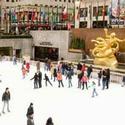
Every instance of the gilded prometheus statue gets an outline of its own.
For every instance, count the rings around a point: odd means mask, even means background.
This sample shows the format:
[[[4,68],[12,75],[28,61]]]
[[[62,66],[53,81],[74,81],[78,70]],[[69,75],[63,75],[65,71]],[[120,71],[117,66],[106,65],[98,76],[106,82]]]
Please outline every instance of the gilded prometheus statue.
[[[92,40],[92,42],[95,42],[95,47],[92,51],[92,55],[93,55],[95,59],[94,60],[94,64],[106,66],[111,67],[116,67],[118,63],[116,58],[115,56],[115,52],[116,54],[119,50],[119,42],[121,42],[125,41],[125,39],[123,40],[119,40],[121,39],[117,38],[115,33],[114,32],[110,34],[108,34],[108,29],[104,29],[105,33],[105,38],[99,37],[96,38],[96,40]]]

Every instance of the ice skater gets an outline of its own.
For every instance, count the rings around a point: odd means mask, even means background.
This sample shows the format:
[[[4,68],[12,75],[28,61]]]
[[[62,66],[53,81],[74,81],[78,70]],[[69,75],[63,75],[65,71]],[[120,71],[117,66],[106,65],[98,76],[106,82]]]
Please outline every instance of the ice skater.
[[[28,106],[26,117],[27,115],[27,125],[34,125],[34,112],[33,103],[30,103],[29,108]]]
[[[98,94],[96,90],[96,84],[93,80],[92,82],[92,86],[93,88],[92,93],[92,97],[95,97],[95,95],[98,96]]]
[[[62,74],[59,70],[57,73],[57,78],[59,85],[58,84],[59,89],[61,84],[63,88],[64,86],[62,80]]]
[[[68,77],[68,81],[69,87],[68,85],[69,88],[72,87],[72,74],[71,70],[69,71],[68,72],[66,78],[67,79]]]
[[[39,88],[43,87],[42,86],[42,72],[40,70],[38,73],[38,80]]]
[[[120,86],[124,87],[125,85],[125,74],[122,79],[122,85]]]
[[[49,78],[45,72],[45,78],[44,78],[46,86],[47,88],[47,83],[48,81],[50,85],[53,86],[49,79]]]
[[[10,92],[8,86],[5,90],[5,91],[2,96],[3,106],[2,113],[6,113],[4,111],[6,104],[7,106],[7,111],[10,112],[9,106],[10,96]]]
[[[51,117],[49,117],[46,122],[46,125],[54,125],[54,124]]]
[[[38,76],[36,72],[34,76],[34,77],[29,80],[33,80],[34,78],[34,89],[38,88]]]

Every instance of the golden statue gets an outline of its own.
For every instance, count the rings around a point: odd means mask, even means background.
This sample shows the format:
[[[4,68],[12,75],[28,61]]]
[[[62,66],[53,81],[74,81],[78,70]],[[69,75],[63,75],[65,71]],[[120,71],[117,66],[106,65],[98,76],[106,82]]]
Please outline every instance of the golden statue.
[[[94,64],[106,66],[111,67],[116,67],[118,63],[116,58],[115,56],[115,52],[116,54],[119,50],[119,42],[121,42],[125,41],[125,40],[121,40],[117,38],[115,33],[108,34],[108,30],[106,29],[104,29],[105,33],[105,38],[99,37],[96,38],[96,40],[92,40],[92,42],[95,42],[95,47],[92,51],[92,55],[95,57],[94,62]]]

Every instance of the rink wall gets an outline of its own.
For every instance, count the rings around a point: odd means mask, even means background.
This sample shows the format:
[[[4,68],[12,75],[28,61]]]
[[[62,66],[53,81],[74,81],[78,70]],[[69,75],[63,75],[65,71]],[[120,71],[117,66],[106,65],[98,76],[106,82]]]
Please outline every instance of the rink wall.
[[[125,73],[125,70],[123,69],[119,69],[115,68],[117,69],[110,69],[110,74],[111,74],[110,78],[110,82],[118,84],[122,84],[122,80]],[[106,68],[108,67],[103,67],[95,65],[93,65],[93,69],[92,78],[97,79],[98,79],[98,73],[102,68]],[[2,56],[2,60],[8,61],[12,61],[12,57],[8,56],[4,56],[3,58]],[[38,62],[39,61],[30,60],[30,64],[34,66],[36,66],[36,65]],[[22,58],[18,58],[18,62],[21,63],[23,62],[23,59]],[[77,63],[79,62],[73,62],[74,64],[75,70],[77,67]],[[44,63],[42,62],[40,62],[40,67],[44,67]],[[87,68],[89,65],[90,64],[86,64]],[[56,62],[52,62],[56,64],[58,63]],[[77,74],[77,72],[74,73]]]

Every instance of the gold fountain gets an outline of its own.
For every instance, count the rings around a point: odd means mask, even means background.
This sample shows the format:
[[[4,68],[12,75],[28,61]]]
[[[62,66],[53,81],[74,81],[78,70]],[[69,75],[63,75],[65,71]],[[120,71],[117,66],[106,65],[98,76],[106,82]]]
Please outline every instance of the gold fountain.
[[[119,50],[119,42],[121,42],[125,41],[125,39],[123,40],[119,40],[121,39],[117,38],[115,33],[114,32],[110,34],[108,34],[108,29],[104,29],[105,33],[105,38],[99,37],[96,38],[96,40],[92,40],[92,42],[95,42],[95,47],[92,51],[92,55],[94,56],[94,64],[106,66],[111,67],[116,67],[118,63],[117,58],[116,60],[115,53],[117,53]]]

